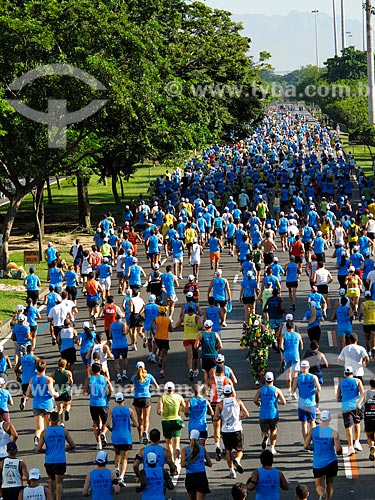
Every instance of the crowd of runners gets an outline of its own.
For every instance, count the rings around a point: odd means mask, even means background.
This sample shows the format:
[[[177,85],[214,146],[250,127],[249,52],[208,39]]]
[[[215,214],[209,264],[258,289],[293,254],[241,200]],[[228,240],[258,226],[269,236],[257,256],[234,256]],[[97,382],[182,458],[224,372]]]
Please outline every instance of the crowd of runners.
[[[242,420],[259,409],[261,466],[240,483],[228,482],[228,498],[245,499],[248,491],[256,490],[256,500],[278,499],[280,489],[289,490],[288,479],[274,466],[280,405],[298,399],[298,419],[301,423],[301,447],[312,453],[312,473],[307,472],[306,481],[313,477],[318,498],[331,500],[342,447],[337,430],[331,426],[331,411],[319,408],[324,368],[328,368],[327,356],[320,351],[321,323],[327,320],[337,321],[338,357],[343,376],[337,388],[346,434],[348,457],[362,450],[360,439],[362,418],[369,448],[369,458],[374,462],[375,400],[375,379],[364,379],[364,369],[375,356],[375,219],[375,194],[371,180],[364,175],[352,155],[345,156],[338,132],[306,118],[299,108],[284,112],[274,107],[248,139],[210,148],[151,184],[148,200],[141,198],[125,208],[122,221],[107,213],[98,222],[91,246],[84,246],[78,238],[71,247],[69,262],[64,261],[51,241],[46,248],[49,288],[43,299],[45,308],[38,308],[41,283],[32,266],[25,280],[27,303],[18,306],[11,323],[14,354],[8,343],[0,349],[0,471],[3,499],[62,499],[66,465],[66,442],[71,452],[77,447],[67,429],[74,406],[73,385],[83,381],[83,394],[89,396],[89,411],[97,450],[96,468],[88,473],[81,494],[107,500],[126,486],[126,476],[137,475],[137,489],[143,500],[166,498],[166,489],[173,489],[181,469],[185,471],[185,487],[189,499],[201,500],[210,492],[208,467],[225,459],[231,480],[244,473],[242,462],[244,447]],[[232,307],[242,312],[245,321],[256,312],[273,327],[277,339],[272,356],[280,356],[280,374],[285,372],[287,392],[275,385],[276,373],[269,370],[256,381],[252,407],[236,396],[237,373],[225,363],[225,330],[230,332]],[[16,403],[23,412],[31,407],[35,424],[34,447],[37,453],[44,449],[48,489],[40,484],[41,472],[16,458],[18,433],[11,420],[12,396],[6,387],[13,370],[23,390]],[[50,343],[57,356],[55,366],[49,366],[38,353],[38,321],[46,316],[50,324]],[[171,333],[182,330],[186,361],[175,381],[168,374],[168,367],[175,361],[170,342]],[[221,265],[224,253],[241,272],[239,297],[230,287],[228,266]],[[296,308],[300,281],[307,282],[311,291],[304,299],[303,311]],[[211,279],[207,287],[200,287],[201,263],[209,261]],[[160,428],[149,428],[152,404],[160,417]],[[111,441],[114,451],[114,470],[109,469],[106,448]],[[300,484],[292,495],[299,499],[307,499],[307,486]],[[189,444],[181,446],[180,439],[186,422]],[[180,384],[191,385],[191,394],[179,394]],[[335,259],[336,269],[326,269],[326,258]],[[296,315],[305,322],[306,331],[299,332]],[[132,404],[126,397],[125,387],[133,392]],[[128,368],[128,352],[137,351]],[[250,379],[245,381],[249,391],[254,388]],[[205,444],[215,446],[212,454]]]

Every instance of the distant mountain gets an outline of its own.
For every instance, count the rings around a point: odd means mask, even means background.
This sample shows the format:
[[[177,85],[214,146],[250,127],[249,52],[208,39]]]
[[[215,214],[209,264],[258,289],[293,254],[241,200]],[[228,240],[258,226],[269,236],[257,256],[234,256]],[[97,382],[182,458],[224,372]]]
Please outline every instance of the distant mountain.
[[[238,22],[242,22],[244,26],[244,35],[252,38],[251,49],[251,54],[256,62],[259,51],[269,51],[272,55],[271,63],[277,71],[290,71],[309,64],[316,64],[315,39],[315,23],[314,14],[307,12],[292,11],[287,16],[271,16],[246,14],[242,15],[233,15],[233,19]],[[319,57],[320,65],[328,58],[334,56],[333,18],[326,14],[320,12],[317,17],[318,23]],[[362,49],[362,26],[360,22],[353,20],[346,20],[346,32],[351,32],[351,39],[346,34],[346,45],[355,45],[357,49]],[[339,44],[339,50],[341,50],[341,21],[338,16],[337,21]]]

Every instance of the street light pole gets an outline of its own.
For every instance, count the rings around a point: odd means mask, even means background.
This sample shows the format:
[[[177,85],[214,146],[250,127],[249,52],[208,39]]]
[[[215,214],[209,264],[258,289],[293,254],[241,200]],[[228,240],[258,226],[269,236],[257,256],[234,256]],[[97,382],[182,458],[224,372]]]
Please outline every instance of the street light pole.
[[[341,26],[342,44],[342,50],[345,49],[345,11],[344,0],[341,0]]]
[[[368,86],[368,112],[369,124],[374,126],[375,122],[375,86],[374,63],[374,58],[373,35],[372,20],[372,16],[375,12],[375,10],[372,6],[371,0],[366,0],[364,5],[366,12],[366,21],[367,43],[367,64]]]
[[[352,35],[350,31],[348,31],[346,32],[347,38],[347,46],[350,46],[350,38],[352,38]]]
[[[333,19],[334,37],[334,42],[335,52],[335,56],[338,56],[339,54],[338,42],[337,29],[336,10],[336,0],[333,0]]]
[[[317,19],[317,15],[319,12],[319,10],[312,10],[314,11],[310,11],[315,15],[315,36],[316,54],[316,65],[318,69],[319,67],[319,56],[318,37],[318,30]]]
[[[362,39],[363,51],[367,50],[366,49],[366,21],[365,10],[363,7],[362,12],[362,35],[363,41]]]

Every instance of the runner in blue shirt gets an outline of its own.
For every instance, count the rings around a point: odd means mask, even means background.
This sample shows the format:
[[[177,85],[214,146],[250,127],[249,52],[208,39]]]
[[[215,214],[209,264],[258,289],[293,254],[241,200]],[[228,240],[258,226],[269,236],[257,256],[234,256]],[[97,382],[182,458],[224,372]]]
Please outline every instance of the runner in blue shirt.
[[[39,298],[39,288],[41,284],[39,277],[35,274],[35,267],[30,265],[29,269],[29,273],[30,273],[24,280],[24,285],[26,288],[27,293],[27,297],[32,299],[32,303],[35,307]]]
[[[289,489],[289,484],[282,472],[277,469],[272,467],[273,463],[273,453],[269,450],[264,450],[261,454],[260,459],[262,467],[259,468],[253,471],[249,479],[246,484],[248,491],[256,490],[256,500],[280,500],[280,489],[288,491]]]
[[[84,485],[82,491],[82,497],[88,497],[91,491],[91,500],[113,500],[113,492],[118,495],[120,492],[120,488],[119,481],[115,473],[107,469],[108,455],[105,451],[99,451],[96,455],[95,464],[96,462],[97,467],[89,472],[86,476]]]
[[[281,355],[281,371],[286,370],[287,376],[288,392],[292,399],[298,399],[292,389],[292,379],[296,378],[300,368],[300,352],[303,348],[302,336],[293,329],[293,322],[288,321],[286,324],[286,331],[280,333],[279,347]]]

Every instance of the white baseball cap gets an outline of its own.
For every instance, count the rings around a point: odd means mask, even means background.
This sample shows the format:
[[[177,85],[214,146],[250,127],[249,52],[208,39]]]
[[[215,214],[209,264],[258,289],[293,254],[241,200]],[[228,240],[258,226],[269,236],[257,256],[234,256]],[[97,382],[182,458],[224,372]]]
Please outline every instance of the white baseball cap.
[[[200,435],[200,431],[195,429],[193,429],[190,433],[190,439],[192,439],[199,440]]]
[[[310,364],[308,360],[303,360],[301,363],[301,368],[309,368],[310,366]]]
[[[266,372],[265,376],[265,380],[268,382],[272,382],[274,380],[274,376],[272,372]]]
[[[141,368],[143,368],[144,370],[145,366],[145,365],[143,361],[138,361],[136,364],[136,368],[137,370]]]
[[[228,384],[224,386],[223,391],[224,394],[232,394],[233,390],[233,388],[231,384]]]
[[[345,375],[349,374],[353,374],[354,373],[353,370],[352,366],[346,366],[345,369],[344,374],[345,372]],[[0,381],[1,383],[1,378]]]
[[[89,321],[84,321],[82,325],[82,328],[84,329],[88,328],[86,329],[90,329],[91,328],[90,323]]]
[[[121,392],[117,392],[119,393],[116,393],[114,397],[116,402],[122,402],[124,399],[124,394]]]
[[[170,392],[175,390],[175,385],[172,381],[168,381],[164,386],[164,390]]]
[[[216,363],[223,363],[225,360],[225,356],[222,354],[218,354],[215,360]]]
[[[293,321],[293,318],[294,320],[293,314],[289,313],[285,316],[286,321]]]
[[[215,273],[217,275],[221,275],[222,274],[222,270],[221,269],[217,269]]]
[[[191,275],[188,275],[188,281],[194,281],[195,277],[193,274],[189,274]]]
[[[331,414],[329,410],[323,410],[322,412],[321,410],[320,419],[322,421],[329,421],[331,418]]]
[[[29,480],[39,480],[41,477],[41,473],[39,469],[37,468],[31,468],[29,472]]]
[[[207,328],[209,328],[213,326],[213,324],[212,320],[206,320],[204,323],[204,327]]]

